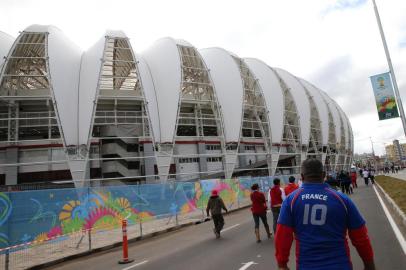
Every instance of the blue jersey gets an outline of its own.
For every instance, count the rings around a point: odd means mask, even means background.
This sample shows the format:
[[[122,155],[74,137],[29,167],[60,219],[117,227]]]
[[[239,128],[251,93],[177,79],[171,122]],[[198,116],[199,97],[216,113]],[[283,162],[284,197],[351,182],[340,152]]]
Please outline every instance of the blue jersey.
[[[312,184],[304,183],[301,188],[289,195],[282,205],[281,211],[279,216],[278,223],[292,228],[295,234],[296,244],[296,250],[298,269],[303,270],[320,270],[324,269],[333,270],[351,270],[352,268],[346,235],[348,230],[357,229],[363,226],[365,222],[353,202],[345,195],[329,188],[328,184]]]

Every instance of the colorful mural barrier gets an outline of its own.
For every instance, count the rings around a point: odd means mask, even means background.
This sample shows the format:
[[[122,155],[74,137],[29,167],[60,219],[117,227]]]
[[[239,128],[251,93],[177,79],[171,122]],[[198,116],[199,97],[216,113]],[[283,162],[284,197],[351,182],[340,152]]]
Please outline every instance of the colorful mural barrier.
[[[8,247],[27,243],[33,245],[86,230],[96,231],[114,229],[120,226],[122,219],[127,219],[130,225],[155,219],[186,214],[196,211],[204,211],[212,189],[218,190],[226,205],[230,208],[237,208],[240,201],[249,199],[250,193],[250,188],[253,183],[259,183],[262,190],[267,190],[271,186],[273,177],[263,177],[261,178],[220,179],[204,180],[193,182],[174,182],[162,184],[128,185],[84,188],[78,189],[59,189],[0,193],[0,250]],[[287,182],[287,177],[282,177],[283,181]]]

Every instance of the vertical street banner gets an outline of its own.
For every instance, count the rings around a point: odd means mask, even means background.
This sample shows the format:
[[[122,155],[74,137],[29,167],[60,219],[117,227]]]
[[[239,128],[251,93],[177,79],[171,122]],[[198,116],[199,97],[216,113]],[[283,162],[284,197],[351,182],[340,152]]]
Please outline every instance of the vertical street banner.
[[[379,120],[384,120],[399,117],[398,109],[393,89],[391,77],[389,72],[385,73],[379,74],[370,77],[374,93],[378,112]]]

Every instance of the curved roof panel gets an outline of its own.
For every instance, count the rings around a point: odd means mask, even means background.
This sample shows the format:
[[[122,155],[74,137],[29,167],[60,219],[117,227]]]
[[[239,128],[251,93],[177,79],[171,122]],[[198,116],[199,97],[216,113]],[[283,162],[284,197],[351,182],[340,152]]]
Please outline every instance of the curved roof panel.
[[[306,88],[310,93],[314,100],[318,110],[321,123],[322,137],[322,141],[323,145],[328,145],[329,130],[328,113],[328,109],[326,104],[323,99],[322,95],[318,89],[314,86],[308,82],[302,79],[299,80],[303,83]]]
[[[81,117],[79,119],[79,140],[80,144],[88,144],[88,137],[90,133],[92,114],[97,102],[96,97],[97,88],[102,64],[103,53],[105,46],[105,37],[98,39],[100,40],[85,52],[83,53],[82,58],[80,72],[79,109],[79,113]]]
[[[239,69],[235,61],[232,57],[229,52],[221,48],[206,48],[199,51],[210,72],[211,77],[215,87],[218,100],[221,107],[224,121],[226,142],[238,142],[240,135],[242,115],[243,95],[243,85]]]
[[[55,99],[57,103],[59,115],[65,138],[67,145],[74,144],[79,144],[77,120],[78,117],[77,112],[79,110],[72,110],[72,106],[78,106],[79,74],[81,57],[82,51],[77,45],[73,43],[57,28],[50,26],[48,29],[48,51],[50,71]]]
[[[332,114],[335,128],[336,139],[336,143],[340,143],[341,137],[341,129],[340,116],[338,111],[335,105],[332,100],[324,91],[320,90],[320,92],[324,98]]]
[[[298,111],[301,131],[302,144],[306,145],[309,143],[310,131],[310,104],[304,89],[297,79],[293,75],[286,71],[282,69],[276,68],[276,71],[289,88],[292,95],[295,101],[296,106]]]
[[[349,149],[350,137],[350,133],[347,119],[345,114],[341,107],[334,101],[334,103],[336,107],[340,114],[341,119],[344,126],[345,136],[345,149]]]
[[[272,137],[272,143],[281,143],[283,132],[283,122],[284,102],[283,91],[279,82],[279,80],[271,68],[266,64],[260,60],[252,58],[243,59],[257,79],[262,89],[263,93],[265,99],[268,112],[268,116],[270,121]]]
[[[178,106],[181,88],[181,76],[180,57],[176,41],[171,38],[164,38],[157,41],[148,49],[141,54],[142,58],[144,58],[147,65],[152,76],[154,87],[156,93],[157,107],[159,111],[159,122],[160,132],[155,135],[155,140],[161,143],[173,142],[176,125]]]
[[[48,33],[47,45],[49,61],[49,71],[52,82],[52,87],[58,110],[59,119],[62,127],[66,145],[78,145],[78,88],[80,64],[82,52],[79,47],[72,42],[56,27],[47,25],[31,25],[24,30],[21,35],[29,33]]]
[[[1,31],[0,32],[0,72],[1,70],[2,65],[4,62],[4,56],[5,58],[8,54],[13,44],[14,40],[15,39],[11,36]]]
[[[150,120],[152,127],[153,134],[154,140],[161,137],[160,134],[160,130],[159,111],[154,83],[151,73],[147,64],[140,54],[134,54],[138,62],[138,66],[140,75],[140,79],[141,79],[145,95],[145,99],[147,100],[147,104]]]

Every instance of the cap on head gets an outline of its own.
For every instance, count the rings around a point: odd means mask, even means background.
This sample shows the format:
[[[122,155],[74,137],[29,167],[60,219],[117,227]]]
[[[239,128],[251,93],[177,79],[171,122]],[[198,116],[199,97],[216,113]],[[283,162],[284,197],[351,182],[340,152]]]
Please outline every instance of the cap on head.
[[[218,191],[216,190],[212,190],[211,195],[214,196],[218,196]]]

